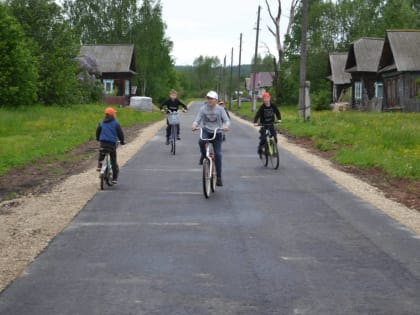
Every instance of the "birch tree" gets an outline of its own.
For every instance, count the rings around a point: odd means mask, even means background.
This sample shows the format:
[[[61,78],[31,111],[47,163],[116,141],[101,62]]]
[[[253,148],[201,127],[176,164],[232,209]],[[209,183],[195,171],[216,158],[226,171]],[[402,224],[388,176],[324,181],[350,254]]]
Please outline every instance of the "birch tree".
[[[282,0],[277,0],[277,10],[269,4],[268,0],[265,0],[266,5],[272,24],[271,26],[267,25],[268,30],[272,34],[275,39],[276,44],[277,56],[273,58],[274,77],[273,80],[276,93],[278,97],[280,96],[279,75],[280,69],[284,59],[284,52],[288,49],[288,45],[286,41],[282,41],[281,36],[281,30],[282,6]],[[292,0],[289,13],[289,19],[285,33],[285,39],[290,33],[291,29],[297,8],[301,0]],[[276,12],[275,14],[272,12]]]

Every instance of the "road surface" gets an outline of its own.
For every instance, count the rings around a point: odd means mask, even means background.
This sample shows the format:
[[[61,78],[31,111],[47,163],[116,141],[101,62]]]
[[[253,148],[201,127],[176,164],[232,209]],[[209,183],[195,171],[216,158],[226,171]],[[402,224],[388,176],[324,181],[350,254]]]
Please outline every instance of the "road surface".
[[[182,140],[177,143],[177,156],[170,156],[169,147],[164,145],[164,129],[122,168],[119,184],[111,189],[98,193],[85,207],[76,218],[27,269],[24,274],[0,294],[0,314],[16,315],[83,314],[346,314],[420,314],[420,239],[380,211],[345,191],[324,175],[284,150],[280,150],[281,159],[279,171],[263,168],[256,155],[258,131],[235,121],[224,145],[224,186],[207,200],[202,195],[197,138],[199,134],[190,132],[190,125],[200,104],[194,103],[189,113],[182,115]]]

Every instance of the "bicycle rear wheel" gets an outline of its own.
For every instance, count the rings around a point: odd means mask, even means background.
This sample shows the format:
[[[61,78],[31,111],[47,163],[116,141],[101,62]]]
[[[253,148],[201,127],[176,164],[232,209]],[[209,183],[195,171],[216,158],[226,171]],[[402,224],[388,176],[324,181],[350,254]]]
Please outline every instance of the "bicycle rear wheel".
[[[205,198],[209,198],[210,197],[211,189],[211,181],[210,166],[210,162],[206,157],[203,161],[203,172],[202,176],[203,186],[203,191]]]
[[[279,154],[276,142],[273,140],[274,141],[270,141],[271,151],[270,158],[270,162],[271,166],[275,169],[278,169],[279,165]]]
[[[105,175],[104,174],[100,174],[99,179],[100,177],[100,189],[103,190],[104,190],[104,179]]]

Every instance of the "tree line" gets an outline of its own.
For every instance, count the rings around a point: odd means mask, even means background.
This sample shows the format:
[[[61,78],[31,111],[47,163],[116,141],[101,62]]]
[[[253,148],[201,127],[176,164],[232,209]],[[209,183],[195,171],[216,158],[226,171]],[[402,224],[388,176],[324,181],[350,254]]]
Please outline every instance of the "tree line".
[[[52,0],[8,0],[0,3],[0,86],[0,106],[15,106],[39,103],[48,105],[57,104],[61,105],[92,102],[102,97],[102,89],[97,80],[83,80],[84,67],[89,66],[89,62],[81,62],[77,57],[82,44],[135,44],[137,74],[132,83],[138,86],[140,93],[156,98],[161,98],[171,87],[177,87],[177,79],[171,56],[172,42],[165,36],[166,26],[162,19],[162,7],[160,1],[143,0],[140,6],[137,0],[64,0],[62,7]]]
[[[347,52],[352,42],[362,37],[377,37],[384,38],[386,29],[420,29],[420,0],[309,0],[307,44],[307,80],[311,81],[311,87],[312,105],[319,110],[329,106],[330,98],[330,84],[326,79],[328,72],[328,56],[330,52],[342,51]],[[295,11],[290,24],[290,28],[281,46],[284,47],[281,58],[270,53],[257,57],[257,71],[278,71],[279,76],[277,85],[270,89],[271,94],[276,95],[278,104],[297,104],[299,95],[299,66],[300,58],[302,9],[300,1],[295,1],[296,5]],[[215,89],[219,79],[218,70],[220,66],[220,60],[216,57],[200,56],[194,61],[194,65],[188,72],[184,69],[180,69],[183,85],[190,91],[203,91],[210,88]],[[244,86],[245,78],[250,73],[242,74],[240,86]],[[262,25],[266,24],[270,28],[269,21],[261,21]],[[237,76],[234,76],[235,87],[237,84]],[[248,64],[253,64],[253,60],[248,60]],[[208,80],[201,80],[202,76]],[[203,76],[203,72],[208,74]]]

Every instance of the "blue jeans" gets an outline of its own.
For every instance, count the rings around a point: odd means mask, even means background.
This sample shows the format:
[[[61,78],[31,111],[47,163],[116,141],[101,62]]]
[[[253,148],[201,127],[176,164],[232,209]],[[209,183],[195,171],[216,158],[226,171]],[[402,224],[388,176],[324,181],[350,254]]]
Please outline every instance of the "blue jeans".
[[[217,133],[217,134],[214,140],[210,141],[213,145],[214,152],[215,156],[215,161],[217,177],[221,177],[222,173],[222,133]],[[205,146],[206,142],[200,139],[199,141],[199,145],[202,157],[206,157],[206,150]],[[204,129],[203,132],[203,138],[212,138],[214,134],[210,132],[209,132]]]

